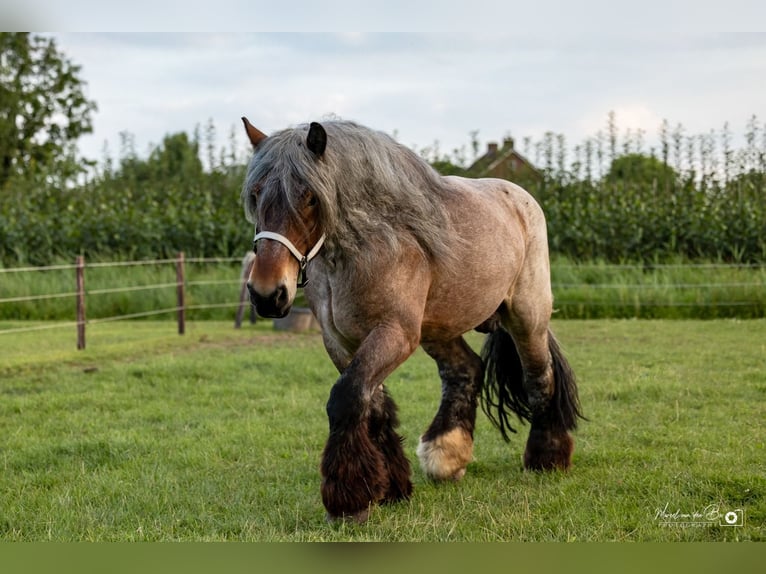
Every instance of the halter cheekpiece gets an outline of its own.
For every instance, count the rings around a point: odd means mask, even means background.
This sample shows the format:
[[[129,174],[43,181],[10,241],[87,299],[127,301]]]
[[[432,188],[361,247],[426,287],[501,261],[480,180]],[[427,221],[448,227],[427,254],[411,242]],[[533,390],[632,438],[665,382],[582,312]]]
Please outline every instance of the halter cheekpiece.
[[[307,264],[318,254],[325,240],[324,232],[312,249],[304,256],[287,237],[277,233],[268,231],[256,232],[253,241],[254,250],[257,241],[260,239],[269,239],[274,240],[284,245],[298,261],[300,266],[300,277],[296,287],[303,288],[308,282],[306,271]]]

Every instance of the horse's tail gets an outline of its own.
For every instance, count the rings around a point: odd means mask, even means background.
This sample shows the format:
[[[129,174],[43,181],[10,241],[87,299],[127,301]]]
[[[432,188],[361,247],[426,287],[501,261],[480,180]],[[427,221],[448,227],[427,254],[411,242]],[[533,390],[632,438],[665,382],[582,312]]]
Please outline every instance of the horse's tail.
[[[520,421],[531,421],[533,414],[524,385],[524,374],[521,360],[511,335],[502,328],[498,328],[488,335],[482,350],[482,357],[485,367],[485,375],[480,396],[481,406],[487,416],[499,430],[506,441],[510,440],[509,433],[517,432],[510,424],[511,415],[515,414]],[[555,421],[555,425],[567,430],[576,429],[578,418],[583,418],[579,401],[574,373],[564,355],[551,330],[548,331],[549,350],[552,360],[554,388],[549,410]]]
[[[549,350],[551,355],[554,378],[554,390],[551,405],[552,411],[557,423],[565,430],[576,430],[579,419],[587,420],[582,411],[579,399],[575,375],[558,342],[553,333],[548,329]]]

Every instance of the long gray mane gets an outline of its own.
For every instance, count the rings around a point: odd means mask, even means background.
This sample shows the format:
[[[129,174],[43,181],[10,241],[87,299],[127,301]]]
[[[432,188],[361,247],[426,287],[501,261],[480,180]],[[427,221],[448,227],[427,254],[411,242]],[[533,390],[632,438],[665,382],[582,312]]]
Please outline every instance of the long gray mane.
[[[249,165],[241,198],[250,221],[256,221],[256,202],[252,192],[258,186],[261,190],[259,202],[276,202],[287,207],[295,217],[299,203],[307,189],[316,195],[320,212],[320,224],[326,236],[325,247],[329,260],[358,263],[364,268],[369,267],[380,255],[379,249],[398,250],[406,244],[417,246],[427,259],[437,262],[450,258],[449,236],[451,227],[444,203],[447,191],[439,174],[414,152],[381,132],[374,131],[351,122],[331,121],[322,123],[327,133],[327,148],[319,160],[306,147],[308,124],[281,131],[268,137],[258,147]]]

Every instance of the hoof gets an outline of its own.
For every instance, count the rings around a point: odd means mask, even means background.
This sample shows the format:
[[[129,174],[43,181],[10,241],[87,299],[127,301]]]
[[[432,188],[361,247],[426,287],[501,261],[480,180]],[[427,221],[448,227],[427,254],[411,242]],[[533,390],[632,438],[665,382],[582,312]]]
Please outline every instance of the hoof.
[[[368,520],[370,512],[370,507],[353,514],[346,514],[339,516],[334,516],[328,513],[326,515],[326,521],[330,524],[342,523],[361,524],[365,523]]]
[[[574,448],[574,440],[568,432],[556,432],[531,429],[524,455],[524,469],[534,471],[567,470],[571,467]]]
[[[449,478],[454,482],[458,482],[465,476],[466,472],[466,468],[462,468],[458,470]]]
[[[459,427],[426,442],[421,438],[417,450],[417,454],[423,471],[430,479],[438,481],[460,481],[466,473],[466,467],[473,459],[473,440],[469,432]]]
[[[369,507],[382,501],[390,488],[390,478],[387,472],[385,460],[382,453],[370,440],[365,430],[360,428],[356,431],[355,436],[348,437],[344,443],[335,445],[328,440],[320,467],[322,478],[320,490],[323,504],[329,516],[340,519],[359,517],[364,521],[369,513]]]

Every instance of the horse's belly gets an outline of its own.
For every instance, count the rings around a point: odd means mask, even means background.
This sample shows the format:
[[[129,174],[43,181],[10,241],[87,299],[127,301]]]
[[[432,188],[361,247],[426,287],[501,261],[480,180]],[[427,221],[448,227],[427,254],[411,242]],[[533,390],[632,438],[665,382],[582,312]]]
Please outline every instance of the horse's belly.
[[[444,279],[433,285],[426,306],[421,330],[422,338],[429,339],[453,338],[473,329],[491,316],[509,295],[518,265],[511,253],[495,254],[492,262],[486,261],[479,265],[475,263],[468,266],[467,272],[460,276]]]

